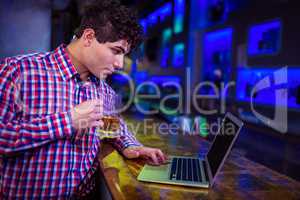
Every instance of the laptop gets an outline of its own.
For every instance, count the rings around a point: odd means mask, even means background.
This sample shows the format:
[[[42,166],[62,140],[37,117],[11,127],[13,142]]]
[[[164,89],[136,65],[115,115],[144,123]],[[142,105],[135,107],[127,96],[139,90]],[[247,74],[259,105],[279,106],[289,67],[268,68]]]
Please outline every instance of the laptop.
[[[193,157],[179,156],[169,156],[171,162],[165,165],[155,166],[145,165],[139,175],[137,179],[140,181],[170,184],[188,186],[207,188],[212,186],[216,177],[218,173],[222,167],[231,150],[233,145],[236,140],[243,125],[242,121],[230,113],[226,113],[226,114],[216,135],[210,147],[208,152],[204,158]]]

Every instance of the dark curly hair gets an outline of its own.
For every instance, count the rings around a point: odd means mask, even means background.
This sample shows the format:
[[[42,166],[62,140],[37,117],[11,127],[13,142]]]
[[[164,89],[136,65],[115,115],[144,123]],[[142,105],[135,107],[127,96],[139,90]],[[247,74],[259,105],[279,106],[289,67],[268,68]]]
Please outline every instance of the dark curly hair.
[[[97,41],[101,43],[110,42],[115,42],[122,39],[126,39],[131,46],[131,50],[135,49],[143,40],[143,30],[141,26],[138,22],[138,16],[136,11],[132,9],[120,4],[119,0],[99,0],[91,3],[85,7],[82,17],[80,25],[75,31],[75,37],[80,38],[86,28],[92,28],[95,32],[96,37]]]

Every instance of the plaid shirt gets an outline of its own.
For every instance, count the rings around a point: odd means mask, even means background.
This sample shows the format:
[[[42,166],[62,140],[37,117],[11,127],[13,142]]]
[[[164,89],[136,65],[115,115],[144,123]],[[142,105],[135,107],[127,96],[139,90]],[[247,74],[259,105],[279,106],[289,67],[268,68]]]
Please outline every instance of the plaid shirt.
[[[80,134],[72,128],[71,123],[70,109],[81,102],[92,99],[96,99],[104,93],[115,93],[105,82],[93,76],[88,77],[88,84],[82,83],[76,70],[67,54],[65,45],[61,45],[55,51],[42,54],[33,54],[6,58],[0,64],[0,199],[37,199],[67,199],[77,194],[83,186],[93,175],[97,166],[97,154],[99,150],[100,141],[95,128],[88,129],[88,134]],[[123,120],[121,120],[121,131],[122,137],[113,141],[115,148],[120,151],[125,148],[132,145],[141,145],[128,130]]]

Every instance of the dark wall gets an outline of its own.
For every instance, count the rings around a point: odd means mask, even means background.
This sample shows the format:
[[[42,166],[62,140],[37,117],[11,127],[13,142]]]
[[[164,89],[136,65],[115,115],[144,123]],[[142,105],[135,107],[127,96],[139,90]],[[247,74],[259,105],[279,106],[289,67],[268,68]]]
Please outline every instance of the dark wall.
[[[233,57],[234,65],[238,65],[237,61],[238,51],[237,47],[242,44],[247,45],[248,35],[248,31],[250,26],[274,19],[280,19],[282,23],[281,42],[281,46],[280,50],[277,54],[273,55],[261,56],[252,56],[247,58],[247,65],[252,66],[283,66],[287,65],[292,66],[300,66],[300,59],[298,54],[298,50],[300,46],[300,26],[298,25],[300,21],[299,7],[298,3],[292,2],[282,2],[284,3],[269,4],[265,4],[260,7],[250,7],[249,9],[234,13],[230,17],[228,23],[234,27],[235,34],[234,39],[234,51],[237,52]]]
[[[50,49],[51,31],[51,4],[50,0],[25,0],[27,1],[17,0],[12,1],[10,0],[0,0],[0,25],[1,29],[0,34],[0,58],[21,54],[39,51],[46,51]]]
[[[230,16],[229,20],[227,21],[227,25],[232,26],[234,30],[233,43],[233,67],[242,66],[246,65],[250,67],[263,67],[276,68],[286,66],[296,67],[300,68],[300,58],[299,54],[300,42],[300,15],[299,10],[300,6],[299,2],[286,0],[282,1],[269,1],[259,4],[261,6],[250,6],[246,9],[234,12]],[[282,23],[281,42],[281,47],[279,52],[273,55],[247,56],[247,50],[248,32],[250,27],[274,19],[280,19]],[[288,114],[288,134],[299,134],[299,126],[298,124],[299,114],[298,110],[289,109]],[[274,108],[271,106],[257,106],[257,109],[263,114],[272,118],[274,114]],[[235,104],[238,108],[242,108],[244,112],[252,113],[249,102],[236,102]],[[268,128],[261,123],[260,123],[259,127]],[[235,69],[235,77],[237,72]]]

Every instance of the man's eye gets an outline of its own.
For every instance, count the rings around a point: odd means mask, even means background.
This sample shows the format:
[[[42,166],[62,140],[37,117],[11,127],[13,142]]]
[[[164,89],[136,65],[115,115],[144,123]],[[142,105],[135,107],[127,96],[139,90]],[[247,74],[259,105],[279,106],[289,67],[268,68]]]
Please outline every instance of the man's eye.
[[[121,51],[116,49],[112,49],[112,52],[115,54],[121,54]]]

